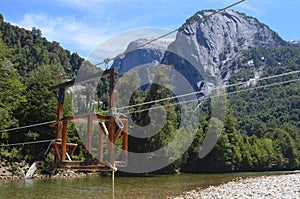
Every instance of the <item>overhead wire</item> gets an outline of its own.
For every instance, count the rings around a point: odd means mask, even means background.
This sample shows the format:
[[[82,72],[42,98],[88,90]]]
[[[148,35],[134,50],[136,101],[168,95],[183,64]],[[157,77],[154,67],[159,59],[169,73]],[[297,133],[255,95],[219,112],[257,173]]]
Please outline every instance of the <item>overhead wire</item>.
[[[241,0],[226,7],[215,11],[208,15],[203,17],[198,20],[192,20],[191,22],[187,23],[176,29],[158,37],[153,39],[138,46],[134,49],[125,51],[119,54],[112,58],[107,58],[102,62],[95,64],[95,66],[103,64],[107,64],[109,61],[114,60],[122,56],[134,51],[158,40],[168,36],[178,31],[182,30],[188,26],[192,25],[197,22],[200,23],[210,17],[214,15],[222,12],[245,1],[246,0]],[[188,96],[202,93],[206,91],[202,90],[196,92],[184,94],[167,98],[156,100],[151,101],[133,105],[117,108],[117,110],[121,110],[149,104],[156,103],[177,98],[187,97]],[[9,129],[0,130],[0,133],[18,130],[35,127],[53,123],[55,121],[48,121],[50,122],[39,123],[26,126],[13,128]],[[259,87],[255,87],[238,91],[232,92],[226,94],[231,94],[245,91],[250,90],[271,86],[283,84],[295,81],[299,81],[299,79],[291,80],[279,83],[271,84]],[[271,76],[258,79],[255,79],[255,81],[260,81],[292,74],[299,73],[299,71],[293,71],[288,73]],[[249,81],[228,85],[221,88],[227,88],[241,85],[250,83]],[[22,143],[10,144],[10,146],[21,144],[32,143],[39,143],[52,141],[54,140],[43,140],[45,141],[26,142]],[[176,104],[185,103],[195,101],[199,101],[199,99],[194,99],[192,100],[187,100],[183,102],[175,103]],[[157,107],[152,107],[148,109],[140,110],[138,112],[147,110],[151,110],[162,106]],[[131,114],[137,112],[137,111],[133,111],[135,112],[123,113],[124,114]],[[205,90],[207,91],[212,91],[220,88],[210,90]],[[209,97],[215,97],[214,95]],[[168,105],[163,105],[166,106]]]
[[[121,114],[127,115],[148,111],[165,107],[175,106],[177,105],[184,104],[197,101],[203,101],[209,98],[213,98],[235,94],[248,91],[253,91],[253,90],[265,88],[275,86],[291,83],[295,82],[300,81],[300,77],[296,79],[280,82],[278,82],[261,86],[252,87],[247,89],[244,89],[236,91],[229,92],[221,94],[215,95],[204,96],[204,98],[181,101],[182,102],[174,102],[169,104],[158,106],[142,109],[129,112],[124,112]]]
[[[253,91],[253,90],[265,88],[283,84],[292,83],[298,81],[300,81],[300,78],[296,78],[298,79],[294,79],[281,82],[277,82],[270,84],[259,86],[249,88],[236,91],[229,92],[217,95],[212,95],[204,96],[204,98],[199,98],[190,100],[186,100],[178,102],[174,102],[166,105],[162,105],[133,111],[124,112],[121,114],[128,115],[161,108],[164,107],[176,106],[177,105],[184,104],[197,101],[203,101],[207,99],[208,98],[212,98],[226,95],[230,95],[248,91]],[[139,106],[157,103],[160,102],[180,98],[205,92],[204,90],[200,91],[199,91],[171,97],[160,99],[142,103],[124,107],[118,108],[119,110],[129,108],[133,108]],[[50,122],[46,122],[29,125],[21,127],[14,128],[1,130],[0,133],[4,132],[8,132],[18,130],[29,128],[51,124],[55,121],[48,121]],[[257,79],[255,79],[255,81],[259,81],[277,78],[298,73],[300,73],[300,70],[296,70],[298,71],[293,71],[276,75],[264,77]],[[28,142],[17,143],[11,144],[2,144],[1,147],[6,147],[23,145],[34,144],[49,142],[53,142],[53,139],[49,140],[45,140]],[[212,91],[218,89],[230,88],[231,87],[244,85],[249,83],[249,81],[245,82],[242,82],[234,84],[227,85],[223,87],[209,90],[210,91]]]
[[[198,101],[203,101],[208,98],[212,98],[225,95],[230,95],[253,90],[270,87],[274,86],[279,85],[300,81],[300,77],[296,79],[288,80],[287,81],[279,82],[274,83],[260,86],[253,87],[236,91],[229,92],[218,95],[211,95],[207,96],[204,98],[200,98],[189,100],[185,100],[180,102],[176,102],[165,105],[157,106],[139,110],[128,112],[123,112],[122,114],[126,115],[157,109],[159,108],[173,106],[186,103]],[[192,95],[198,94],[204,91],[196,91],[198,92],[189,93],[177,96],[155,100],[134,105],[120,108],[119,109],[131,108],[144,105],[157,103],[160,102],[187,96]],[[53,123],[55,121],[48,121],[50,122],[45,122],[16,128],[6,129],[0,131],[0,133],[3,132],[7,132],[11,131],[18,130],[35,127]],[[255,80],[258,81],[265,80],[288,75],[295,74],[300,72],[300,70],[298,71],[294,71],[277,75],[270,76],[261,78]],[[38,141],[19,143],[3,145],[1,146],[9,146],[24,145],[33,143],[40,143],[54,141],[52,140],[41,140],[43,141]],[[240,82],[242,83],[232,84],[221,88],[221,89],[246,84],[249,82]],[[217,89],[213,89],[209,91],[212,91]]]
[[[182,30],[188,26],[193,24],[197,22],[201,23],[208,18],[225,10],[232,7],[245,1],[246,0],[241,0],[237,2],[226,7],[222,9],[217,10],[209,15],[205,16],[199,20],[194,20],[176,29],[142,44],[138,46],[134,49],[126,51],[112,58],[107,58],[102,62],[94,65],[99,65],[103,64],[107,65],[109,61],[114,60],[122,56],[134,51],[158,40],[168,36],[178,31]],[[162,99],[152,101],[134,105],[118,108],[118,110],[129,108],[132,108],[137,106],[146,105],[151,103],[155,103],[176,98],[180,98],[205,92],[204,90],[195,92],[189,93]],[[254,87],[237,91],[226,93],[222,95],[233,94],[246,91],[251,90],[268,87],[294,82],[300,80],[300,78],[283,82],[270,84],[258,87]],[[19,127],[8,129],[0,130],[0,133],[14,131],[19,130],[41,126],[53,123],[53,121],[46,122],[40,123]],[[43,143],[49,142],[52,143],[53,139],[49,140],[45,140],[26,142],[10,144],[2,144],[1,147],[6,147],[24,145]],[[258,79],[255,79],[255,81],[260,81],[292,74],[299,73],[299,71],[293,71],[288,73],[277,75],[262,78]],[[164,106],[163,107],[177,105],[182,103],[186,103],[194,101],[199,101],[199,99],[195,99],[191,100],[187,100],[183,102],[172,103]],[[124,114],[129,114],[155,109],[162,107],[162,106],[153,107],[146,109],[134,111],[133,112],[123,113]],[[248,84],[249,80],[248,82],[242,82],[226,86],[222,88],[227,88],[235,86],[243,85],[244,84]],[[216,96],[208,96],[211,97],[218,97]],[[219,89],[221,88],[216,88]],[[217,89],[212,89],[215,90]],[[208,90],[211,91],[213,90]]]
[[[227,86],[225,86],[226,88],[230,87],[239,86],[244,84],[247,83],[252,80],[255,81],[259,81],[271,79],[280,77],[294,74],[300,73],[300,70],[295,70],[297,71],[286,72],[288,73],[283,73],[276,75],[269,76],[263,77],[256,79],[251,79],[246,82],[240,82],[235,84],[231,84]]]
[[[211,89],[198,91],[184,94],[170,97],[141,103],[127,106],[122,107],[115,109],[118,110],[122,110],[136,107],[145,105],[152,104],[169,100],[181,98],[193,95],[196,95],[205,92],[210,92],[219,89],[229,88],[231,87],[244,85],[249,83],[249,81],[245,82],[240,82],[235,84],[225,85],[224,87]],[[55,122],[56,121],[49,121],[47,122],[33,124],[25,126],[7,129],[0,130],[0,133],[5,132],[7,132],[19,130],[36,127],[51,124]],[[276,75],[264,77],[256,79],[255,80],[255,81],[259,81],[271,79],[285,76],[295,74],[300,73],[300,70],[296,70],[298,71],[293,71]],[[138,110],[140,111],[136,111],[128,113],[122,113],[125,114],[129,114],[137,112],[141,112],[144,110]],[[194,99],[192,100],[188,100],[180,103],[185,103],[193,101],[195,101],[195,99]],[[151,107],[153,108],[148,110],[156,109],[154,108],[156,107]],[[235,91],[236,93],[242,91]],[[198,99],[196,99],[196,100],[200,100]]]
[[[5,132],[7,132],[19,130],[30,128],[41,126],[51,124],[55,122],[53,121],[47,121],[49,122],[38,123],[25,126],[13,128],[0,130],[0,133]]]
[[[101,65],[103,64],[107,65],[111,60],[115,60],[127,54],[135,51],[145,46],[158,40],[166,37],[178,31],[182,30],[188,26],[192,25],[197,22],[200,23],[201,23],[207,19],[214,15],[222,12],[243,2],[247,0],[241,0],[239,1],[221,9],[215,11],[208,15],[203,17],[198,20],[193,20],[190,22],[185,24],[178,28],[160,36],[144,43],[140,45],[133,49],[125,51],[119,54],[112,58],[107,58],[103,61],[99,63],[95,64],[95,66]]]
[[[214,91],[220,89],[224,89],[237,86],[246,85],[248,84],[250,80],[249,81],[236,83],[234,84],[226,85],[223,87],[216,88],[212,89],[200,90],[201,91],[192,92],[180,95],[159,99],[141,103],[117,108],[117,110],[120,110],[132,108],[145,105],[157,103],[169,100],[181,98],[194,95],[201,94],[201,93]],[[255,81],[261,81],[265,80],[272,79],[276,78],[290,75],[300,73],[300,70],[296,70],[298,71],[293,71],[276,75],[269,76],[256,79],[253,80]]]
[[[18,143],[8,144],[4,144],[0,145],[0,147],[4,147],[19,146],[24,145],[37,144],[42,143],[53,142],[54,140],[52,139],[50,140],[44,140],[36,141],[26,142]]]
[[[298,79],[286,80],[288,81],[278,82],[274,83],[260,86],[256,87],[252,87],[247,89],[237,90],[239,91],[234,91],[226,93],[226,95],[229,95],[238,93],[242,92],[255,90],[258,89],[270,87],[275,86],[286,84],[295,82],[300,81],[300,78],[296,78]]]

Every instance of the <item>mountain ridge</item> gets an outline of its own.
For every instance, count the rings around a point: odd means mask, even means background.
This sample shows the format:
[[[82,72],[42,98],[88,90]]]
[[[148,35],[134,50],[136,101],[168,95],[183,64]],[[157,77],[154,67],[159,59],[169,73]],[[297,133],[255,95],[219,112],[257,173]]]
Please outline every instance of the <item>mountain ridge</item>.
[[[300,139],[299,135],[300,123],[299,113],[300,109],[299,96],[300,95],[298,73],[290,76],[281,76],[276,79],[259,81],[258,85],[264,88],[251,87],[247,92],[238,86],[228,88],[228,107],[225,107],[227,112],[224,125],[220,125],[210,112],[212,105],[208,99],[196,110],[200,111],[198,127],[189,126],[186,130],[192,128],[197,131],[194,141],[186,153],[175,163],[164,169],[167,173],[180,170],[184,172],[224,172],[247,171],[286,170],[299,169]],[[272,31],[265,26],[257,24],[261,31],[258,35],[254,30],[248,31],[247,24],[239,23],[244,20],[227,16],[228,24],[223,20],[220,24],[214,21],[213,36],[210,27],[201,28],[199,24],[180,31],[177,35],[178,39],[171,45],[164,43],[157,43],[127,54],[115,61],[122,73],[144,64],[156,67],[163,64],[171,65],[192,84],[194,90],[202,90],[209,83],[213,84],[215,79],[223,84],[245,83],[256,74],[266,76],[283,74],[287,72],[300,70],[300,48],[283,41]],[[57,103],[57,97],[48,90],[49,86],[66,80],[57,78],[57,74],[64,70],[74,72],[80,67],[81,58],[60,48],[58,42],[49,42],[39,34],[39,31],[24,31],[24,29],[13,27],[7,23],[0,20],[4,40],[10,48],[10,57],[4,57],[13,62],[11,72],[17,71],[21,74],[25,73],[21,83],[25,90],[6,95],[1,92],[3,99],[14,99],[17,94],[24,96],[26,100],[21,102],[8,112],[7,125],[1,125],[3,129],[54,120]],[[138,152],[154,151],[172,140],[172,135],[180,135],[183,140],[187,138],[185,130],[178,132],[178,128],[180,111],[177,103],[173,106],[167,106],[179,101],[171,100],[158,105],[166,105],[166,111],[171,117],[164,129],[148,139],[136,139],[131,135],[129,139],[129,146]],[[19,143],[24,141],[53,139],[53,129],[48,126],[41,126],[30,130],[24,129],[15,134],[2,134],[0,139],[1,143]],[[12,161],[16,158],[24,157],[29,163],[40,159],[39,155],[49,146],[48,142],[43,145],[21,146],[19,151],[1,148],[0,157]],[[150,89],[138,90],[131,96],[130,101],[133,105],[176,95],[166,88],[154,86]],[[199,151],[207,130],[212,125],[221,135],[215,147],[208,156],[203,159],[199,159]],[[148,124],[151,115],[150,111],[139,112],[144,108],[150,108],[152,104],[145,106],[133,107],[137,112],[127,116],[141,121],[136,124]],[[81,160],[86,152],[74,128],[69,134],[71,140],[78,143],[81,151],[75,155]],[[235,37],[236,31],[245,29],[250,35],[244,43]],[[44,171],[50,172],[53,160],[49,156],[43,167]],[[3,75],[0,88],[13,78],[5,73],[0,73]],[[274,38],[275,43],[266,47],[265,43],[259,43],[267,38]],[[108,90],[107,80],[99,89],[102,93],[97,93],[98,97]],[[222,24],[225,26],[239,28],[234,31],[224,31]],[[127,83],[134,86],[140,81],[132,78]],[[71,107],[65,106],[64,115],[69,116]],[[0,111],[9,107],[1,105],[5,101],[0,100]],[[71,104],[71,100],[67,94],[65,104]],[[0,68],[6,65],[4,61],[0,59]],[[104,93],[103,98],[109,99],[109,95]],[[160,70],[161,78],[165,75],[163,70]],[[255,46],[242,45],[251,42]],[[291,83],[283,83],[288,80],[295,80]],[[269,87],[273,83],[280,83],[273,87]],[[127,87],[123,90],[130,94]],[[135,44],[141,44],[142,39]],[[12,125],[12,119],[17,119]],[[0,53],[0,57],[6,55]],[[22,79],[16,75],[16,79]],[[133,48],[139,45],[132,45]]]
[[[2,39],[11,50],[14,56],[10,57],[11,61],[19,72],[21,76],[25,76],[28,73],[42,65],[57,66],[62,66],[65,71],[60,71],[70,77],[74,77],[82,64],[83,60],[76,52],[72,53],[68,50],[63,49],[57,41],[49,42],[46,38],[42,36],[42,31],[35,27],[32,28],[32,30],[27,30],[24,28],[16,26],[4,21],[3,15],[0,12],[0,30]],[[26,60],[27,56],[31,60],[30,62]]]
[[[190,80],[191,84],[198,86],[203,79],[209,82],[215,84],[217,79],[221,79],[225,83],[229,80],[231,76],[241,71],[241,66],[239,70],[231,68],[232,63],[243,55],[241,52],[247,50],[252,47],[277,47],[289,44],[266,25],[260,22],[255,18],[246,15],[232,10],[227,10],[221,13],[214,15],[200,23],[198,22],[206,16],[211,14],[214,10],[198,11],[194,16],[190,17],[178,32],[174,41],[169,44],[166,51],[164,46],[155,46],[156,48],[146,46],[128,54],[116,60],[113,66],[118,68],[122,73],[130,70],[137,66],[151,63],[155,65],[161,64],[174,65],[177,70],[187,78],[192,77],[195,79]],[[135,42],[141,42],[142,38],[130,43],[129,46],[138,46]],[[255,72],[259,75],[259,70]],[[246,63],[243,67],[246,67]]]

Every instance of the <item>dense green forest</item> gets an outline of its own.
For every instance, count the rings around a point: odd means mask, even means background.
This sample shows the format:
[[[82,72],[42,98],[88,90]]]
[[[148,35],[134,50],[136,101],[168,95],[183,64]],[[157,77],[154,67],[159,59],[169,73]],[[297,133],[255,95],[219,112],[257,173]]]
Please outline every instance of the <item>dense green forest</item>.
[[[229,84],[234,84],[238,82],[247,82],[250,78],[254,78],[254,70],[263,66],[261,78],[275,76],[274,78],[267,79],[260,81],[253,85],[245,86],[245,84],[227,88],[227,103],[226,117],[224,123],[217,118],[211,117],[210,105],[210,99],[200,106],[201,112],[199,120],[201,124],[198,128],[197,133],[193,142],[189,149],[181,158],[171,165],[159,172],[171,172],[175,170],[180,170],[184,172],[203,172],[208,173],[223,172],[246,171],[288,170],[299,169],[300,163],[299,159],[300,155],[300,115],[299,96],[300,92],[299,79],[299,73],[283,76],[279,76],[281,74],[300,70],[300,48],[292,45],[287,44],[281,47],[271,48],[264,48],[260,47],[247,49],[243,52],[241,57],[233,61],[232,67],[245,69],[230,78]],[[179,108],[176,104],[175,106],[167,106],[168,121],[160,133],[148,139],[139,139],[131,138],[131,150],[135,151],[146,152],[155,150],[165,145],[177,134],[185,134],[177,130],[178,124]],[[135,97],[131,101],[132,104],[159,99],[167,97],[172,97],[172,93],[168,92],[168,88],[163,88],[156,85],[151,85],[145,92],[139,91],[135,92]],[[206,134],[210,126],[213,126],[214,130],[220,134],[218,141],[212,151],[204,159],[199,159],[199,153]],[[148,111],[143,111],[132,115],[136,122],[142,126],[149,122],[149,117],[147,120]],[[159,104],[163,106],[175,102],[169,101],[165,101]],[[149,108],[149,105],[136,108],[135,111]],[[253,65],[249,66],[247,62],[253,60]],[[184,143],[185,138],[183,135],[182,139]]]
[[[239,86],[228,88],[226,117],[224,125],[216,118],[211,117],[210,110],[210,100],[200,106],[201,116],[194,141],[188,150],[180,159],[160,171],[170,173],[179,170],[185,172],[214,172],[285,170],[300,169],[300,89],[299,81],[265,87],[271,84],[299,78],[300,73],[261,81],[247,88],[254,88],[244,91],[245,87]],[[53,121],[56,115],[56,97],[48,88],[69,78],[75,77],[83,61],[76,53],[72,53],[60,47],[58,42],[49,42],[42,36],[42,32],[38,29],[34,28],[30,31],[5,23],[1,15],[0,25],[0,130],[42,122]],[[242,52],[243,56],[233,61],[232,67],[243,70],[232,77],[228,83],[232,84],[253,78],[253,68],[264,66],[262,70],[262,77],[300,70],[300,47],[287,44],[281,47],[271,48],[250,48]],[[29,129],[5,132],[1,132],[0,143],[0,157],[13,161],[24,159],[29,162],[39,159],[47,147],[48,143],[10,147],[2,146],[8,143],[50,139],[54,138],[54,129],[46,125]],[[179,121],[180,107],[176,106],[166,106],[167,122],[161,131],[151,138],[139,139],[130,136],[129,143],[130,151],[143,152],[153,151],[167,144],[176,134],[181,133],[177,129]],[[172,96],[170,89],[155,84],[136,91],[130,100],[131,104],[160,99]],[[214,126],[217,132],[221,133],[217,143],[211,152],[203,159],[198,158],[199,151],[209,126]],[[150,122],[149,111],[143,111],[130,114],[136,123],[143,126]],[[104,102],[103,111],[106,111],[108,95],[102,92],[108,89],[106,80],[102,79],[99,83],[97,93],[99,98]],[[72,128],[70,134],[71,140],[80,142],[76,130]],[[75,152],[78,159],[83,158],[84,148]],[[132,111],[149,108],[152,104],[145,106],[135,107]],[[253,59],[253,66],[247,68],[244,64]],[[171,158],[175,151],[168,151],[166,155]],[[70,114],[71,108],[67,106],[64,114]],[[161,106],[175,101],[161,101]],[[162,71],[158,71],[161,78],[165,78]],[[53,156],[49,155],[48,164]],[[57,78],[61,73],[64,78]],[[136,78],[134,82],[138,82],[138,77],[131,77]],[[44,165],[45,173],[48,166]]]
[[[0,130],[4,129],[51,121],[55,120],[56,112],[57,100],[54,93],[49,91],[49,87],[59,83],[75,76],[83,60],[77,53],[72,53],[63,49],[57,41],[49,42],[42,36],[42,32],[38,29],[33,27],[31,31],[15,26],[3,21],[2,15],[0,15],[0,90]],[[46,125],[44,126],[21,130],[7,132],[3,131],[0,138],[2,144],[13,143],[17,143],[36,140],[53,139],[53,129]],[[48,146],[41,145],[14,147],[1,147],[0,150],[1,157],[11,159],[25,159],[30,162],[37,158],[41,151],[40,149]]]
[[[300,92],[299,79],[295,82],[291,81],[299,78],[299,72],[297,74],[263,80],[254,85],[247,88],[239,87],[234,87],[228,88],[228,108],[224,126],[220,126],[221,135],[217,144],[209,155],[203,159],[198,159],[194,157],[199,149],[199,145],[203,140],[203,135],[208,127],[212,122],[219,123],[208,115],[204,117],[203,122],[198,131],[198,136],[193,145],[188,153],[188,164],[184,165],[184,170],[196,172],[212,172],[219,171],[223,172],[238,171],[253,171],[278,170],[299,169],[300,164],[299,159],[300,120],[299,97]],[[254,65],[237,74],[230,79],[230,84],[248,80],[254,77],[253,71],[253,67],[265,66],[261,78],[299,70],[300,68],[300,51],[299,47],[288,45],[275,48],[251,48],[243,53],[243,57],[235,61],[232,67],[243,68],[246,61],[253,60]]]

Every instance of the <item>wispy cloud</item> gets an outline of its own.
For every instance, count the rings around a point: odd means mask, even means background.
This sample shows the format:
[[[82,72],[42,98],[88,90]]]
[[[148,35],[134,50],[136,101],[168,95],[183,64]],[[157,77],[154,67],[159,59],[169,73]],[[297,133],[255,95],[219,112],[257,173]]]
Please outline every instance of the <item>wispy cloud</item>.
[[[104,41],[113,36],[130,30],[152,26],[161,28],[172,27],[178,28],[185,20],[197,11],[198,4],[191,0],[186,0],[183,4],[182,0],[151,0],[153,1],[145,0],[82,0],[53,0],[53,5],[58,7],[65,12],[63,13],[59,11],[60,15],[47,13],[44,11],[32,11],[24,15],[22,20],[15,22],[16,24],[29,29],[36,27],[42,30],[44,36],[49,40],[54,40],[59,42],[64,47],[78,52],[85,57]],[[213,3],[208,0],[203,0],[198,9],[205,8],[204,5],[217,5],[217,3]],[[256,8],[245,3],[244,9],[253,10]],[[224,4],[226,4],[225,0],[218,0],[220,5],[220,1]]]
[[[144,0],[129,0],[125,2],[120,0],[92,0],[88,1],[84,0],[55,0],[56,3],[68,9],[72,9],[72,14],[68,13],[60,16],[54,16],[47,14],[44,12],[33,12],[25,14],[21,20],[14,22],[15,24],[28,29],[35,27],[39,28],[47,39],[51,41],[57,41],[64,47],[80,52],[82,56],[86,56],[102,43],[111,37],[127,31],[139,28],[143,28],[149,24],[153,24],[152,20],[158,20],[159,14],[162,13],[156,6],[151,5],[151,2]],[[158,3],[158,0],[152,0],[157,3]],[[124,46],[118,47],[120,50]],[[148,6],[150,10],[146,10]]]
[[[260,9],[256,7],[251,5],[251,4],[246,3],[239,6],[241,7],[241,8],[252,13],[256,14],[260,14],[261,12],[261,10]]]
[[[78,10],[80,10],[94,13],[105,14],[109,12],[110,11],[106,9],[109,7],[112,7],[120,3],[124,3],[124,1],[120,0],[55,0],[55,2],[63,6]],[[135,0],[126,0],[127,3],[131,1],[137,1]]]
[[[83,21],[76,20],[74,16],[70,15],[71,16],[54,17],[47,15],[43,13],[36,14],[37,13],[26,14],[23,19],[15,23],[18,25],[25,28],[30,29],[33,27],[37,27],[42,30],[43,36],[47,37],[48,40],[52,41],[56,41],[60,42],[62,46],[72,46],[80,51],[87,53],[94,49],[98,43],[104,41],[106,38],[105,33],[108,22],[101,27],[97,26],[91,26]]]
[[[239,7],[246,11],[248,13],[252,13],[249,15],[261,15],[265,13],[270,8],[274,6],[274,0],[263,0],[265,1],[257,0],[253,0],[249,1],[246,1],[239,5]]]
[[[95,48],[90,54],[88,58],[88,60],[95,64],[101,62],[106,58],[113,58],[121,53],[122,53],[127,50],[128,44],[131,42],[141,38],[151,38],[158,37],[171,31],[167,29],[157,28],[143,28],[141,29],[136,29],[120,33],[111,37],[107,40]],[[164,39],[159,40],[158,42],[163,40],[164,41],[168,40],[170,41],[174,41],[176,34],[171,34],[173,35],[170,35]]]

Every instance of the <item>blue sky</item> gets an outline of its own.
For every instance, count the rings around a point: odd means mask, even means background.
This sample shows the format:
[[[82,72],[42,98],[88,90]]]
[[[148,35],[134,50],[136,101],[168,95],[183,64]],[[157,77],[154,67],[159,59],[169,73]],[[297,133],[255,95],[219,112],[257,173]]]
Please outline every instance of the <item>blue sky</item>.
[[[235,0],[130,0],[43,0],[0,0],[0,13],[4,15],[4,20],[10,23],[30,30],[34,27],[40,28],[44,36],[50,41],[58,41],[64,48],[78,53],[85,58],[99,45],[113,36],[130,30],[150,27],[168,29],[175,29],[182,25],[186,19],[200,10],[207,9],[216,9],[224,7],[235,2]],[[257,18],[262,22],[268,25],[281,36],[284,40],[295,40],[300,39],[300,28],[299,24],[300,14],[299,10],[300,4],[300,0],[245,0],[247,1],[233,8],[235,10]]]

